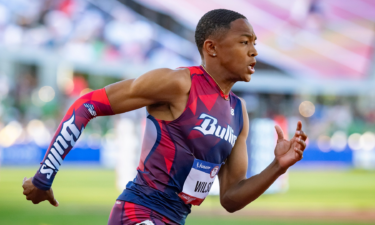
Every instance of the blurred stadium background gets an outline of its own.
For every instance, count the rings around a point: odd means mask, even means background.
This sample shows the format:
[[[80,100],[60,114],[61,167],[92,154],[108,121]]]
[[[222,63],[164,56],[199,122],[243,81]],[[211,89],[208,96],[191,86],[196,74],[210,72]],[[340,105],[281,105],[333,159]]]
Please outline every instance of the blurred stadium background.
[[[280,124],[285,132],[292,136],[296,122],[301,119],[309,138],[304,158],[282,177],[261,197],[240,212],[228,214],[220,207],[217,184],[209,197],[201,207],[194,209],[186,224],[375,224],[375,4],[373,0],[230,0],[119,0],[11,0],[0,0],[0,224],[50,225],[55,224],[105,224],[114,201],[126,183],[134,177],[139,158],[139,153],[144,123],[145,109],[107,118],[98,118],[89,123],[78,143],[68,156],[54,183],[54,193],[61,206],[56,209],[44,202],[35,207],[23,198],[21,185],[23,177],[33,176],[63,115],[72,102],[83,94],[123,79],[134,78],[149,70],[162,67],[174,68],[201,64],[194,42],[195,26],[202,15],[211,9],[224,8],[235,10],[247,16],[257,35],[258,62],[251,82],[235,84],[233,91],[246,100],[251,126],[248,141],[249,163],[248,176],[258,173],[272,160],[275,141],[274,124]]]

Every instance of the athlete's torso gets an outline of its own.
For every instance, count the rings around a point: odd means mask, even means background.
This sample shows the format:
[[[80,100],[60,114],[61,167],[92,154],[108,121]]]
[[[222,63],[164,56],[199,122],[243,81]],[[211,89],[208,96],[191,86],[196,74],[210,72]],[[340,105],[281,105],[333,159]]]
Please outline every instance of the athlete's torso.
[[[231,92],[229,96],[229,100],[225,100],[223,95],[216,83],[201,67],[190,67],[191,87],[186,107],[183,113],[176,120],[170,121],[159,120],[148,114],[140,162],[137,169],[138,173],[134,181],[129,183],[118,199],[143,205],[160,213],[179,224],[183,224],[186,217],[190,212],[190,204],[185,204],[178,196],[191,169],[195,159],[197,159],[216,164],[223,164],[231,152],[236,140],[242,129],[243,123],[241,100]]]

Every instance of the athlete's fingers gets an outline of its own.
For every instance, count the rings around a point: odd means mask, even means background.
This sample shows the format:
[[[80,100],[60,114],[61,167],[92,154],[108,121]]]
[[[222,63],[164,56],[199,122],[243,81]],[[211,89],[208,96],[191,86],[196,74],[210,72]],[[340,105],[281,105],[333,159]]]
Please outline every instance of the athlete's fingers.
[[[298,137],[302,137],[304,141],[305,140],[307,139],[307,136],[305,132],[301,130],[296,130],[295,135],[293,136]]]
[[[299,160],[302,160],[303,156],[303,151],[296,148],[294,149],[297,154],[298,154],[299,158]]]
[[[302,133],[300,135],[302,140],[306,141],[308,137],[308,135],[304,132],[301,130],[300,132]]]
[[[23,182],[22,186],[24,190],[23,193],[24,195],[28,195],[32,192],[33,188],[29,188],[31,187],[26,183],[28,179],[26,176],[23,180]]]
[[[301,131],[302,127],[302,123],[303,122],[299,121],[297,123],[297,128],[296,129],[297,131]]]
[[[33,204],[38,204],[42,201],[37,200],[31,200]]]
[[[295,149],[293,150],[299,149],[303,148],[302,147],[299,141],[301,139],[298,137],[294,136],[290,141],[291,144],[290,147],[291,145],[290,149]]]
[[[58,202],[54,197],[53,192],[51,188],[48,192],[47,190],[47,199],[50,203],[52,205],[56,207],[60,204]]]
[[[27,196],[28,195],[32,192],[33,188],[26,188],[28,189],[24,189],[23,194]]]
[[[278,125],[276,125],[275,128],[278,138],[278,141],[283,140],[284,140],[284,135],[282,130],[280,126]]]
[[[56,207],[60,206],[59,205],[58,201],[54,198],[53,199],[49,199],[47,200],[51,203],[50,204]]]
[[[295,136],[290,140],[291,146],[296,147],[298,146],[298,142],[299,136]]]
[[[306,147],[306,144],[304,140],[303,141],[300,137],[296,139],[296,143],[300,144],[295,146],[297,147],[297,148],[303,151]]]
[[[33,201],[34,198],[30,195],[26,195],[26,199],[29,201]]]

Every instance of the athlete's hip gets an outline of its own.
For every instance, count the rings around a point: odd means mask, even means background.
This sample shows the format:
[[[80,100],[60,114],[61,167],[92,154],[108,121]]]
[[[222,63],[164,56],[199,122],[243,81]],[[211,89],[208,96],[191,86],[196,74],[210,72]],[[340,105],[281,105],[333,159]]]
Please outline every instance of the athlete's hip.
[[[170,221],[169,219],[162,215],[144,206],[139,205],[129,202],[117,200],[110,214],[108,225],[162,225],[177,224]]]
[[[117,199],[118,200],[126,202],[131,202],[137,205],[143,206],[167,218],[175,224],[184,224],[187,216],[191,211],[191,206],[184,203],[181,199],[176,193],[169,193],[170,191],[165,190],[161,191],[151,187],[147,185],[141,185],[134,182],[129,182],[124,190]]]

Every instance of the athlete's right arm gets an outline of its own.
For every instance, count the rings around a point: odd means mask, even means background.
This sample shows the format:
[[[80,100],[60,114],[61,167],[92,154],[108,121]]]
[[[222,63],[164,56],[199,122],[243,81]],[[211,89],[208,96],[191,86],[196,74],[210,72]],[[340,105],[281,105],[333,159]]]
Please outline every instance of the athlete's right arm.
[[[68,153],[73,147],[89,121],[97,116],[104,116],[122,113],[146,106],[155,105],[167,105],[166,109],[172,109],[178,107],[177,102],[187,95],[190,88],[189,84],[190,78],[186,69],[177,70],[163,69],[158,69],[147,73],[136,79],[125,80],[108,86],[105,88],[91,92],[81,97],[74,102],[64,117],[51,142],[39,169],[35,176],[23,181],[24,195],[35,204],[45,200],[49,200],[51,204],[57,206],[58,202],[54,199],[51,187],[55,176],[64,159]],[[173,111],[165,113],[173,116]]]

